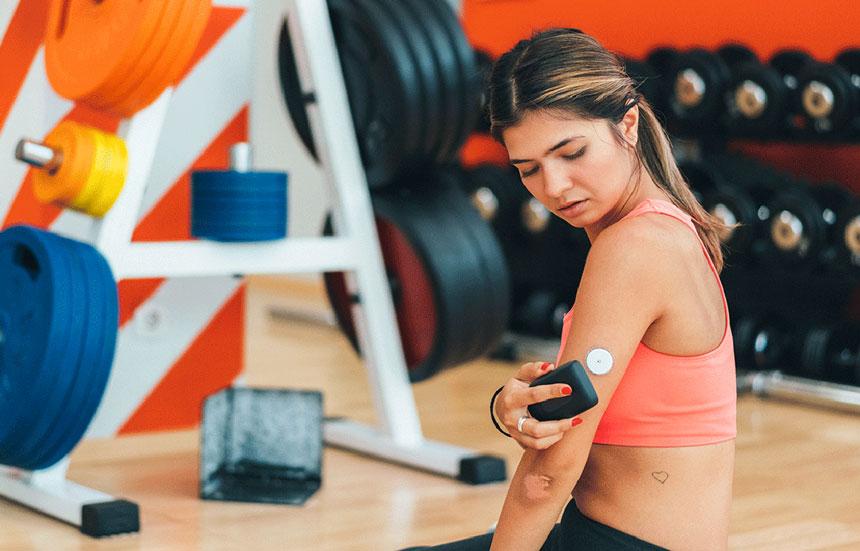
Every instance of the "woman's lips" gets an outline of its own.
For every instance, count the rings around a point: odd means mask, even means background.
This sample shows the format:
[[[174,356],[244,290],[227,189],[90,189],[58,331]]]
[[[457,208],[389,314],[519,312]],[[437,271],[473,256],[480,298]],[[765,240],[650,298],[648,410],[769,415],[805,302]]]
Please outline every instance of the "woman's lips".
[[[567,206],[559,210],[559,213],[566,217],[572,217],[578,215],[584,208],[584,203],[588,200],[581,200],[570,204]]]

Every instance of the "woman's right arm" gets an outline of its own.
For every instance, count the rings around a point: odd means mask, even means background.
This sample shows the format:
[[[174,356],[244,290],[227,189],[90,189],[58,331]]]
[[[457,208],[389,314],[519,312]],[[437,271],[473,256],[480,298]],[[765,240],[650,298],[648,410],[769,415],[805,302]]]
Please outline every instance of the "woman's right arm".
[[[522,425],[522,431],[518,430],[518,421],[523,416],[529,416],[527,406],[550,399],[564,396],[570,393],[570,385],[562,384],[542,385],[530,388],[529,384],[537,378],[555,368],[553,364],[546,362],[531,362],[521,366],[511,379],[510,378],[494,401],[494,413],[496,417],[521,447],[539,450],[548,448],[560,440],[566,432],[582,420],[575,418],[568,418],[560,420],[542,422],[532,418],[527,419]]]

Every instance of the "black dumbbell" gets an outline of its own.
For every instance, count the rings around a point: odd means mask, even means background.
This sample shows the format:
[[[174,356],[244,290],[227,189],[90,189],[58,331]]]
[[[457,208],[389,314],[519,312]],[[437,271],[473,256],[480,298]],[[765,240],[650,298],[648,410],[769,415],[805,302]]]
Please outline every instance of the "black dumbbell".
[[[654,81],[656,90],[653,93],[653,98],[647,98],[654,109],[661,114],[667,112],[675,78],[675,64],[680,52],[676,48],[665,46],[653,48],[646,57],[645,61],[654,73],[655,76]]]
[[[728,44],[721,47],[714,53],[701,48],[694,48],[678,56],[675,68],[675,79],[670,103],[672,116],[686,130],[698,131],[715,128],[725,112],[724,94],[731,82],[733,73],[742,63],[757,61],[756,55],[746,47],[738,44]]]
[[[838,221],[835,231],[835,237],[837,244],[837,266],[850,271],[860,274],[860,197],[854,195],[837,216]]]
[[[802,108],[800,112],[803,118],[803,129],[810,134],[819,135],[850,135],[858,132],[858,119],[860,119],[860,49],[849,49],[842,52],[834,59],[834,63],[814,63],[806,67],[798,77],[799,94]]]
[[[702,162],[700,160],[686,159],[677,162],[677,165],[684,179],[689,185],[696,199],[702,204],[705,194],[713,191],[719,186],[727,184],[720,174],[713,168],[711,164]]]
[[[504,233],[519,225],[519,214],[518,210],[523,201],[530,197],[522,184],[517,170],[513,168],[490,164],[483,164],[466,171],[466,176],[462,182],[465,187],[465,191],[470,195],[472,203],[484,219],[490,222],[496,231]]]
[[[772,313],[766,314],[743,316],[733,321],[732,326],[736,364],[739,369],[752,370],[763,370],[784,369],[787,356],[791,348],[792,336],[792,328],[784,319]]]
[[[562,330],[564,316],[570,308],[570,301],[562,299],[559,294],[551,290],[539,289],[527,294],[522,301],[515,309],[512,321],[512,329],[530,335],[548,338],[559,338]]]
[[[814,61],[806,52],[799,50],[787,49],[776,52],[765,65],[756,61],[743,63],[738,66],[726,97],[729,117],[727,123],[731,130],[735,133],[772,136],[788,132],[792,127],[792,119],[798,106],[797,76],[803,69]]]
[[[799,365],[799,374],[810,379],[822,380],[851,385],[860,385],[860,321],[844,321],[830,326],[821,326],[813,327],[805,333],[802,342],[802,350]]]
[[[844,206],[851,198],[851,194],[842,185],[831,183],[813,185],[787,177],[785,185],[772,198],[768,205],[771,214],[770,225],[770,250],[775,261],[791,269],[805,268],[812,269],[819,266],[830,267],[837,262],[838,254],[838,242],[835,234],[838,226],[838,217]]]
[[[754,160],[733,154],[717,154],[708,156],[705,160],[710,171],[719,181],[712,189],[703,193],[702,206],[729,226],[738,225],[720,238],[734,263],[753,263],[762,256],[766,249],[767,231],[771,213],[767,206],[770,199],[779,186],[779,179],[773,171]]]

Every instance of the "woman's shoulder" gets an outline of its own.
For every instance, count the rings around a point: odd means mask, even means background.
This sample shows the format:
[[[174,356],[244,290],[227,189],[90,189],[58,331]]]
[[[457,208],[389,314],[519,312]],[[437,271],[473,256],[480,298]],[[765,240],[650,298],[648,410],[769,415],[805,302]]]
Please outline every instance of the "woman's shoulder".
[[[592,243],[587,262],[590,266],[589,275],[601,279],[613,271],[624,271],[629,279],[629,284],[643,292],[653,292],[670,297],[671,293],[664,292],[684,282],[684,275],[688,270],[682,268],[696,262],[702,253],[697,237],[693,231],[677,219],[655,213],[647,213],[625,219],[604,229]]]
[[[695,250],[692,246],[697,244],[696,234],[680,220],[657,212],[646,212],[617,222],[606,228],[600,233],[592,244],[592,248],[605,254],[613,253],[643,260],[654,259],[670,260]]]

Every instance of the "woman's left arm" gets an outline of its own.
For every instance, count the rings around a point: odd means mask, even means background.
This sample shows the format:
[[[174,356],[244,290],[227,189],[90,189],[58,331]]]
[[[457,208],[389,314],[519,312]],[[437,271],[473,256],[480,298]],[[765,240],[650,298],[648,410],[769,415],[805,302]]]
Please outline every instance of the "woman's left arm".
[[[575,359],[581,362],[597,392],[599,401],[595,407],[579,416],[583,422],[576,429],[568,431],[560,441],[545,450],[526,450],[512,479],[492,543],[493,551],[539,549],[558,518],[585,466],[597,426],[639,343],[650,325],[662,315],[670,294],[667,284],[671,279],[671,262],[664,247],[647,231],[648,227],[639,217],[606,228],[592,245],[577,293],[575,310],[559,364]],[[612,366],[606,374],[597,375],[590,370],[586,360],[588,352],[600,347],[611,355]],[[534,420],[526,420],[522,430],[528,431]],[[606,366],[606,355],[601,365]]]

